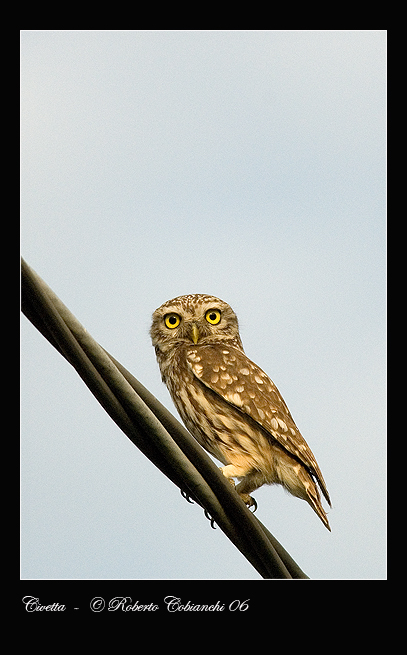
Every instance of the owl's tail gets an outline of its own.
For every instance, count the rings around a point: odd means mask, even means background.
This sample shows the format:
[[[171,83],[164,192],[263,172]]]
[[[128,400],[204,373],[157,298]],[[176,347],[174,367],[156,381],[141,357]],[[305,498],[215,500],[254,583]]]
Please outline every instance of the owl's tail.
[[[322,521],[327,529],[331,531],[327,515],[322,505],[320,495],[317,487],[313,480],[311,480],[311,484],[306,488],[307,496],[306,500]]]
[[[297,462],[294,466],[284,468],[284,474],[280,479],[283,486],[294,495],[307,501],[310,506],[316,513],[329,531],[331,530],[326,513],[322,505],[319,490],[313,478],[308,470]]]

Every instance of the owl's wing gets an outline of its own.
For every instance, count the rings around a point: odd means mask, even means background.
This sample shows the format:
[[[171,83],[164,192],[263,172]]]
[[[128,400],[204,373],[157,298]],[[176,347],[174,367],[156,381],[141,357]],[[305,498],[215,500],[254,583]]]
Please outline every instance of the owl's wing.
[[[329,495],[322,474],[311,450],[298,429],[286,405],[277,388],[265,372],[247,357],[245,353],[231,346],[216,346],[198,345],[187,349],[186,357],[188,365],[194,374],[202,383],[220,396],[231,405],[252,418],[286,450],[302,462],[317,479],[325,498],[330,503]]]

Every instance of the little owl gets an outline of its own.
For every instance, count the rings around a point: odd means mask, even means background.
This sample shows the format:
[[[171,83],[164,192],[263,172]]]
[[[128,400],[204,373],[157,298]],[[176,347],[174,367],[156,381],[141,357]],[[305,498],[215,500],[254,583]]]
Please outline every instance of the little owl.
[[[220,470],[233,484],[233,477],[239,480],[236,490],[247,505],[256,507],[256,502],[249,494],[264,484],[280,484],[293,495],[307,501],[330,531],[330,526],[322,504],[317,483],[330,506],[330,498],[321,472],[314,456],[297,427],[280,393],[269,377],[246,356],[240,338],[236,314],[226,302],[210,295],[194,294],[180,296],[164,303],[154,312],[151,335],[163,381],[167,386],[177,409],[188,430],[205,449],[225,465]]]

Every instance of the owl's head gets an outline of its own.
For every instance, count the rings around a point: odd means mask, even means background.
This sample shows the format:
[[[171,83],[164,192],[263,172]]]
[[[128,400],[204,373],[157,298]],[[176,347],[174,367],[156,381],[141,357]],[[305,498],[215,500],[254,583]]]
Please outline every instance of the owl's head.
[[[210,345],[217,343],[227,343],[243,349],[239,334],[238,321],[235,313],[227,303],[211,295],[195,294],[177,297],[164,303],[153,314],[153,321],[150,333],[152,341],[157,353],[166,354],[174,348],[182,344]]]

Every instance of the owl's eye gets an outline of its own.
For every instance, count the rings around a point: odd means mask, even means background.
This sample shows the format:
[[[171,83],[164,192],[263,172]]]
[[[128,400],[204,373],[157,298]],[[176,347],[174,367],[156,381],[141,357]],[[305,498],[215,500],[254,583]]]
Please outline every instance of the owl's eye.
[[[181,321],[181,317],[178,314],[174,313],[170,313],[166,315],[165,314],[164,321],[166,326],[171,329],[178,327]]]
[[[215,309],[211,309],[206,312],[205,317],[208,322],[213,325],[215,325],[219,323],[221,319],[221,313],[219,310]]]

